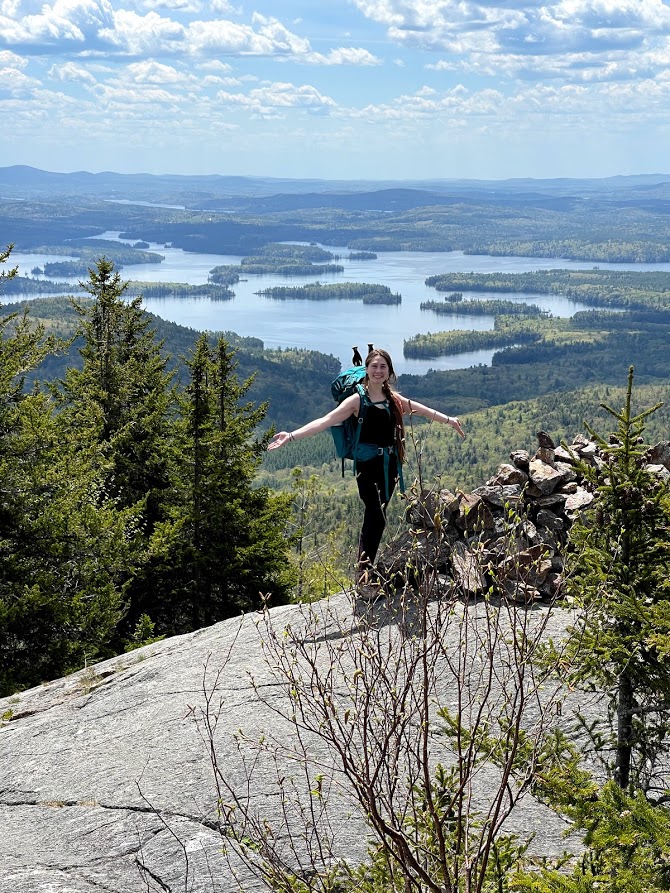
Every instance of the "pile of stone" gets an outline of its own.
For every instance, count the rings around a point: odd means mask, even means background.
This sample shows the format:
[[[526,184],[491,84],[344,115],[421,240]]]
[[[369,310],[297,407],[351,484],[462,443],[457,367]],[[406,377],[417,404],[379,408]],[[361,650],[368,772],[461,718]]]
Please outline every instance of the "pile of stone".
[[[420,579],[428,580],[437,590],[458,587],[466,598],[491,590],[511,601],[526,604],[541,600],[551,601],[560,591],[568,533],[575,520],[593,504],[596,498],[593,487],[583,473],[584,465],[605,468],[605,459],[597,444],[580,433],[567,448],[555,445],[546,433],[538,432],[539,447],[533,457],[527,450],[516,450],[510,454],[510,462],[501,464],[493,477],[470,493],[453,493],[449,490],[409,492],[406,516],[411,528],[387,546],[378,562],[381,577],[394,587],[415,583]],[[644,458],[648,469],[665,478],[670,477],[670,442],[665,441],[650,449]]]

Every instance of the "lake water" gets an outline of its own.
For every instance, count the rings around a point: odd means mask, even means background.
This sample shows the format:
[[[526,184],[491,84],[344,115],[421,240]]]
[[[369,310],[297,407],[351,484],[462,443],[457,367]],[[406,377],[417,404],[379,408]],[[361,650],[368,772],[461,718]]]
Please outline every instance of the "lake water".
[[[592,269],[595,263],[546,258],[496,257],[449,252],[383,252],[371,261],[349,260],[347,248],[322,246],[341,257],[344,273],[318,276],[321,282],[355,281],[384,284],[403,296],[400,306],[365,305],[358,301],[271,300],[255,293],[275,285],[302,284],[315,281],[314,275],[302,277],[252,276],[234,286],[235,298],[229,301],[172,298],[148,299],[143,302],[147,310],[165,319],[199,330],[224,331],[260,338],[267,347],[303,347],[335,355],[346,365],[350,364],[352,345],[358,345],[363,354],[369,341],[390,351],[397,373],[423,374],[431,369],[446,370],[490,363],[494,350],[484,350],[426,360],[404,359],[403,340],[416,334],[454,329],[469,330],[492,330],[495,317],[443,316],[419,308],[422,301],[442,299],[444,295],[425,285],[427,276],[450,272],[497,272],[518,273],[543,269]],[[123,278],[151,282],[205,283],[213,266],[240,263],[240,256],[198,254],[153,243],[149,249],[165,256],[163,263],[126,266],[121,270]],[[591,306],[556,295],[464,294],[464,298],[498,298],[536,304],[554,316],[568,317]],[[10,265],[18,265],[20,274],[30,276],[32,268],[52,260],[69,259],[13,252]],[[600,264],[601,269],[670,270],[670,264]],[[101,239],[119,238],[117,232],[102,233]]]

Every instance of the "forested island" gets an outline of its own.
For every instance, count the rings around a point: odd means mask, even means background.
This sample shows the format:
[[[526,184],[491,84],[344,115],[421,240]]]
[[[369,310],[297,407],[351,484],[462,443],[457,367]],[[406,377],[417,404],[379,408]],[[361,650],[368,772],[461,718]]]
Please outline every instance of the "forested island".
[[[670,307],[670,272],[656,271],[608,270],[595,268],[591,270],[568,270],[556,269],[522,273],[448,273],[429,276],[424,282],[438,291],[451,291],[455,289],[478,292],[497,292],[537,294],[559,294],[577,301],[605,307],[615,307],[623,309],[664,309]]]
[[[473,300],[454,302],[446,299],[442,302],[434,301],[421,302],[420,306],[422,310],[430,310],[439,315],[504,315],[539,316],[545,313],[536,305],[495,299],[485,300]]]
[[[228,286],[212,282],[195,285],[185,283],[157,282],[148,282],[129,280],[129,289],[131,293],[140,295],[145,298],[206,298],[216,301],[224,301],[233,299],[236,295]]]
[[[164,260],[164,256],[154,251],[147,251],[148,242],[137,242],[132,246],[114,240],[89,238],[90,239],[69,239],[66,244],[38,245],[31,249],[36,254],[69,256],[77,259],[72,261],[46,262],[43,274],[50,276],[76,276],[87,277],[89,267],[96,262],[99,257],[103,255],[113,262],[117,269],[138,264],[159,264]]]
[[[319,282],[302,286],[289,287],[279,286],[261,290],[256,294],[276,300],[285,300],[296,299],[320,301],[325,300],[361,300],[365,304],[378,304],[395,305],[400,304],[402,299],[400,294],[392,292],[388,286],[377,284],[350,282],[323,284]]]
[[[243,276],[272,274],[286,277],[340,273],[345,270],[341,264],[327,262],[339,259],[337,256],[316,245],[293,245],[269,243],[254,253],[243,258],[239,265],[220,265],[213,268],[209,275],[210,281],[224,284],[233,285]]]
[[[465,331],[461,330],[426,334],[418,334],[404,341],[404,356],[415,358],[430,358],[442,355],[456,355],[467,352],[490,348],[500,348],[516,345],[533,343],[542,340],[542,333],[522,329],[516,330],[511,327],[498,331]]]

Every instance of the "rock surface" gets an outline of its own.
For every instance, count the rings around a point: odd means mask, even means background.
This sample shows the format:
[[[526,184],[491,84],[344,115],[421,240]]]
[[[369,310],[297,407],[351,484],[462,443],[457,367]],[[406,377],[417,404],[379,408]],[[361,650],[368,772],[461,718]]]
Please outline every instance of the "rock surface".
[[[0,892],[5,893],[144,893],[149,889],[211,893],[236,889],[217,828],[216,793],[206,747],[194,720],[205,702],[203,680],[208,686],[225,663],[216,696],[224,702],[216,734],[218,761],[243,785],[234,736],[240,727],[250,736],[270,733],[290,739],[292,729],[282,727],[257,694],[274,684],[262,652],[258,615],[226,621],[204,630],[150,645],[0,702],[0,771],[2,779],[0,798]],[[514,815],[514,831],[537,834],[533,847],[539,854],[557,854],[565,848],[562,821],[528,798]],[[349,858],[362,859],[365,853],[365,828],[358,817],[344,811],[331,817],[341,849]],[[328,608],[338,619],[333,635],[357,635],[353,601],[345,592],[328,600]],[[272,777],[260,773],[253,778],[254,796],[269,805],[276,794]],[[303,616],[299,605],[273,609],[272,623],[296,627]],[[555,636],[567,621],[558,611],[552,616],[550,632]],[[242,890],[263,889],[257,880],[241,876]],[[391,628],[394,619],[390,613],[380,619]],[[374,610],[391,612],[384,601]],[[249,680],[253,672],[258,688]]]

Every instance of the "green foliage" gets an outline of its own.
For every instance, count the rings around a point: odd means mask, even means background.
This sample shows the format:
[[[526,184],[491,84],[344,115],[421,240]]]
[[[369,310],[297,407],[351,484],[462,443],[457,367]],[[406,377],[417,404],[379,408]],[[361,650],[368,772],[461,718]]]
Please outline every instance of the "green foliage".
[[[421,302],[420,306],[421,310],[430,310],[440,315],[502,315],[541,316],[544,312],[537,305],[510,301],[492,299],[488,300],[474,300],[462,301],[463,296],[461,292],[456,292],[445,296],[444,302],[430,301]]]
[[[597,507],[572,527],[568,585],[569,595],[584,610],[567,647],[575,649],[577,640],[584,653],[579,668],[571,674],[572,681],[605,690],[616,721],[614,736],[616,760],[613,770],[615,779],[624,789],[630,785],[654,788],[657,759],[665,749],[670,710],[670,669],[668,643],[670,632],[670,492],[666,483],[648,467],[647,448],[642,437],[647,419],[659,406],[635,413],[632,408],[633,370],[631,366],[623,408],[618,411],[603,403],[604,410],[618,421],[617,430],[606,438],[589,429],[606,457],[605,467],[583,465],[583,472],[598,494]]]
[[[574,830],[583,836],[584,850],[581,856],[556,867],[541,866],[517,871],[509,878],[509,893],[659,893],[670,890],[670,815],[665,808],[651,805],[641,790],[631,794],[621,790],[614,782],[609,782],[586,798],[576,797],[568,811]]]
[[[26,312],[5,317],[0,323],[0,486],[3,496],[0,511],[0,692],[5,694],[64,673],[101,654],[111,636],[124,606],[119,582],[128,562],[127,535],[131,520],[100,505],[97,496],[102,485],[96,449],[78,450],[60,437],[51,402],[43,393],[25,393],[24,378],[58,343],[40,327],[31,325]]]
[[[174,633],[194,629],[259,606],[267,595],[275,605],[287,600],[293,581],[287,553],[289,543],[284,535],[291,499],[252,485],[268,437],[257,439],[255,432],[267,408],[243,401],[251,382],[238,382],[233,355],[222,338],[213,349],[202,334],[188,363],[191,381],[180,398],[180,412],[173,449],[172,482],[165,520],[157,525],[150,543],[150,558],[145,569],[146,588],[152,599],[142,604],[162,632]]]
[[[578,301],[594,304],[598,306],[637,310],[670,308],[670,272],[642,272],[627,270],[619,271],[594,269],[592,270],[541,270],[523,273],[450,273],[431,276],[426,279],[426,285],[434,287],[439,291],[450,291],[457,289],[465,291],[543,294],[560,294]]]
[[[5,694],[63,674],[105,654],[106,647],[124,610],[121,583],[129,565],[128,534],[132,520],[100,502],[100,478],[94,453],[73,450],[59,438],[47,400],[37,394],[23,398],[11,416],[11,429],[3,433],[0,469],[3,490],[2,535],[0,542],[0,578],[3,584],[0,599],[0,690]]]
[[[69,367],[58,391],[63,407],[59,419],[67,436],[76,438],[82,430],[81,418],[95,419],[93,430],[83,430],[84,439],[93,438],[105,457],[105,493],[120,507],[134,510],[145,537],[150,535],[156,522],[162,517],[161,500],[170,483],[168,472],[170,421],[174,398],[170,385],[172,375],[166,371],[167,359],[161,355],[161,343],[157,341],[149,319],[143,312],[139,296],[128,302],[123,299],[128,284],[122,282],[111,261],[102,258],[90,272],[86,289],[94,301],[75,305],[80,321],[82,368]]]
[[[67,367],[65,378],[47,392],[25,393],[24,380],[59,343],[25,312],[11,314],[2,321],[0,335],[0,482],[4,494],[1,510],[0,571],[3,587],[0,597],[0,690],[4,693],[62,674],[106,655],[154,641],[166,633],[190,629],[257,605],[267,596],[279,603],[286,599],[294,580],[287,553],[291,538],[285,536],[290,499],[251,485],[267,439],[255,434],[267,408],[244,400],[251,383],[238,384],[232,354],[222,340],[213,349],[209,337],[202,335],[190,363],[191,383],[177,404],[166,357],[138,297],[124,301],[126,287],[110,260],[102,258],[90,272],[85,288],[92,298],[73,305],[79,325],[80,364]],[[53,330],[63,303],[42,308]],[[307,377],[320,358],[305,354],[299,358]],[[278,351],[274,363],[280,367],[286,362]]]
[[[135,629],[124,650],[128,652],[161,640],[166,637],[155,635],[155,624],[147,614],[142,614],[138,620]]]
[[[4,287],[14,278],[15,278],[18,272],[18,267],[14,267],[8,270],[4,269],[0,271],[0,284]],[[4,250],[0,250],[0,264],[4,264],[10,256],[14,246],[10,243]]]
[[[389,287],[384,285],[354,282],[343,282],[324,284],[317,282],[301,286],[280,286],[264,289],[258,293],[269,298],[281,300],[296,299],[321,301],[326,300],[361,300],[365,303],[382,303],[395,304],[400,303],[400,295],[393,295]]]
[[[407,874],[392,856],[387,847],[379,844],[369,848],[368,861],[353,868],[344,862],[338,863],[320,879],[324,890],[336,893],[404,893],[409,889],[448,890],[452,893],[475,891],[482,893],[507,893],[512,890],[508,881],[522,860],[529,846],[512,834],[499,834],[494,841],[481,878],[477,871],[466,870],[465,866],[477,865],[481,858],[481,839],[475,830],[485,833],[483,819],[474,814],[459,819],[454,809],[453,794],[458,785],[457,770],[449,770],[438,764],[427,795],[418,784],[413,792],[412,806],[407,812],[403,836],[410,844],[427,880],[416,878],[410,887]],[[297,882],[291,893],[307,893],[310,888]],[[455,875],[445,868],[463,866],[463,873]],[[472,851],[468,852],[467,838],[471,840]]]
[[[324,530],[320,518],[323,504],[338,498],[333,488],[327,486],[320,477],[313,474],[307,479],[301,467],[292,471],[292,518],[289,528],[289,534],[293,547],[293,560],[297,577],[291,600],[298,602],[310,602],[342,590],[350,583],[351,569],[340,550],[345,537],[344,522],[333,528]]]

